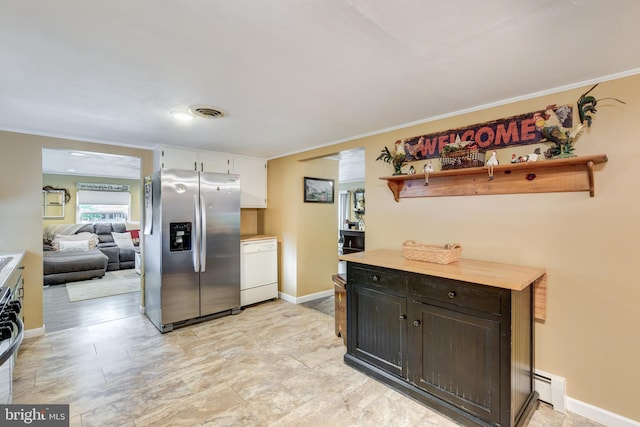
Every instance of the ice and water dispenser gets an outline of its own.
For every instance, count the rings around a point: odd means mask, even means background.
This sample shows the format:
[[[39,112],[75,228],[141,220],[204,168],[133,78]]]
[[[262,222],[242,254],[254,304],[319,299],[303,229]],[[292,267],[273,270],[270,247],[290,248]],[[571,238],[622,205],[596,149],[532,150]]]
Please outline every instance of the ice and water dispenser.
[[[178,223],[170,223],[169,227],[170,235],[170,252],[181,251],[191,251],[192,227],[192,222],[180,222]]]

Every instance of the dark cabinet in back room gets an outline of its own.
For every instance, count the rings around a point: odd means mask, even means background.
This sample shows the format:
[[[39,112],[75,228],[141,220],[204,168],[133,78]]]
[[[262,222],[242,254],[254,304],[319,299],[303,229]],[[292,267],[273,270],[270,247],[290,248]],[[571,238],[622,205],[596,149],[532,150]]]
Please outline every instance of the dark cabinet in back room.
[[[339,230],[343,241],[342,248],[343,253],[346,254],[357,252],[365,251],[365,232],[358,230]]]

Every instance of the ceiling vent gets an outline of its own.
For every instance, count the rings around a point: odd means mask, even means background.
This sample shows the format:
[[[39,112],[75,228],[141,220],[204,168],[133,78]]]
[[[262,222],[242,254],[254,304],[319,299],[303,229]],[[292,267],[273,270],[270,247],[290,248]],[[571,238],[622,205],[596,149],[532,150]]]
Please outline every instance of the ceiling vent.
[[[214,107],[201,105],[193,105],[189,109],[193,115],[199,117],[209,119],[213,119],[225,117],[226,113],[222,110]]]

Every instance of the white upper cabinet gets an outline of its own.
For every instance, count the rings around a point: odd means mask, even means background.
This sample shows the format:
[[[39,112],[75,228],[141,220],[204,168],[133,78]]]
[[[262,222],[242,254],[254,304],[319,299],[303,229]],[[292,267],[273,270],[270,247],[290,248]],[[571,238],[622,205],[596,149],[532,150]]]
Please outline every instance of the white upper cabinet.
[[[267,208],[267,168],[266,159],[235,155],[233,157],[233,173],[240,175],[241,199],[241,207],[246,208]]]
[[[165,169],[174,169],[195,170],[197,165],[197,152],[192,150],[179,149],[166,147],[160,147],[154,151],[154,170]]]
[[[206,172],[231,173],[232,156],[230,154],[206,151],[199,151],[197,160],[198,164],[198,170]]]
[[[184,149],[160,146],[154,150],[154,170],[167,169],[181,169],[223,173],[232,173],[240,175],[241,195],[241,208],[267,208],[267,175],[266,160],[261,158],[209,151]]]
[[[154,151],[154,170],[165,169],[181,169],[223,173],[231,173],[232,156],[229,154],[216,152],[181,149],[170,147],[160,147]]]

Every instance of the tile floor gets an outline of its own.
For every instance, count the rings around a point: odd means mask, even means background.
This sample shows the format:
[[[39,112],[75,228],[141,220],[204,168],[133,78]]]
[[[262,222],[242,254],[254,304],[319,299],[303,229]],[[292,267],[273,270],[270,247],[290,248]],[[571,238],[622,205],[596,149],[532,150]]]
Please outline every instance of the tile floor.
[[[70,403],[71,426],[129,426],[437,426],[457,426],[452,421],[344,365],[342,358],[345,350],[340,339],[334,335],[334,319],[322,311],[278,300],[253,306],[236,315],[221,318],[160,334],[142,314],[65,330],[26,340],[21,347],[14,377],[14,403]],[[588,420],[569,414],[560,414],[541,404],[529,424],[533,427],[550,426],[598,426]]]

